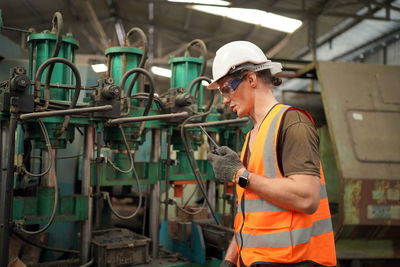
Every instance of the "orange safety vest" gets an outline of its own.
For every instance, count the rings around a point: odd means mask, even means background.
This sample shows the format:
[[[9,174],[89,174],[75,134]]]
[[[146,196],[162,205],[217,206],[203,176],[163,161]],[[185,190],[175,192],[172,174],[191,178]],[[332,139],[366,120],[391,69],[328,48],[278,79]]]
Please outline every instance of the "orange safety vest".
[[[336,256],[330,211],[322,168],[320,167],[321,184],[320,201],[319,207],[315,213],[309,214],[284,209],[265,200],[250,190],[236,186],[238,199],[238,208],[235,218],[234,230],[239,254],[238,264],[240,267],[240,258],[245,267],[253,264],[272,263],[295,263],[307,261],[316,263],[326,266],[336,266]],[[247,168],[250,172],[265,176],[269,179],[278,177],[285,178],[279,170],[276,150],[279,128],[284,113],[289,109],[294,109],[289,106],[279,104],[274,106],[261,125],[252,148]],[[243,162],[244,153],[249,141],[248,133],[244,144],[241,158]]]

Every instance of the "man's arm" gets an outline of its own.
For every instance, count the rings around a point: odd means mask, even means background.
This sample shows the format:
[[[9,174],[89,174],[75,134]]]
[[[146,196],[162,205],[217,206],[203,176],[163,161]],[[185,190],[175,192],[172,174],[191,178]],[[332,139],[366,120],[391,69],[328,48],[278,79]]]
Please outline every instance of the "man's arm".
[[[249,178],[249,184],[248,189],[257,194],[264,199],[282,208],[310,214],[314,213],[317,209],[320,201],[320,178],[316,176],[299,174],[291,175],[285,178],[275,178],[269,179],[263,176],[254,173],[250,173]],[[245,169],[243,168],[237,172],[236,181],[238,180],[239,175],[241,175]]]
[[[237,244],[235,236],[234,235],[227,250],[224,261],[229,261],[229,262],[234,264],[235,267],[236,265],[236,261],[237,263],[238,257]],[[226,265],[227,267],[229,263],[227,263]]]

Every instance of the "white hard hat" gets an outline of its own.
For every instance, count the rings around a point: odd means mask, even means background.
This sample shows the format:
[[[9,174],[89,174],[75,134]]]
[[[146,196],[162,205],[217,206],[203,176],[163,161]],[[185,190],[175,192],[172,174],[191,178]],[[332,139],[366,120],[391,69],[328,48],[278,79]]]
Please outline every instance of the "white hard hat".
[[[218,87],[217,81],[229,73],[233,71],[240,65],[247,63],[252,63],[247,65],[246,69],[251,65],[254,67],[250,68],[253,71],[257,71],[265,69],[270,69],[272,75],[282,71],[282,67],[280,63],[273,62],[269,61],[263,52],[259,47],[252,43],[247,41],[234,41],[224,45],[216,51],[216,55],[214,59],[212,68],[213,78],[213,82],[206,88],[210,89],[214,89]]]

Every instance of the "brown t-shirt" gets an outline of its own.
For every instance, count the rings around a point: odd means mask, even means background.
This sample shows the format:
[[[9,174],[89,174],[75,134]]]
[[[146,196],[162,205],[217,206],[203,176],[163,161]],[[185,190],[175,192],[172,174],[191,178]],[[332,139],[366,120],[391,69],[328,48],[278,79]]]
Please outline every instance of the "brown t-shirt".
[[[310,120],[303,112],[296,110],[288,110],[284,115],[281,123],[277,148],[278,163],[282,173],[285,177],[295,174],[305,174],[309,175],[320,176],[319,137],[316,129],[314,125]]]
[[[314,125],[304,113],[298,110],[288,110],[282,119],[280,127],[277,148],[277,152],[278,164],[281,172],[285,177],[296,174],[305,174],[309,175],[320,176],[319,137]],[[249,147],[248,145],[244,161],[246,166],[247,166],[250,155]]]

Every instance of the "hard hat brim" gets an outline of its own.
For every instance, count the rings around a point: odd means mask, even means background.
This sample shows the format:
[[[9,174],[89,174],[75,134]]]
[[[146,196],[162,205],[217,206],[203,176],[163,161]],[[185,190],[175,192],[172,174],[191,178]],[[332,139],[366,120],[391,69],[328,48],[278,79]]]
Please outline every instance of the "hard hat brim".
[[[215,82],[210,83],[206,88],[210,90],[218,89],[219,87],[218,83],[216,82],[218,81],[213,81]]]

